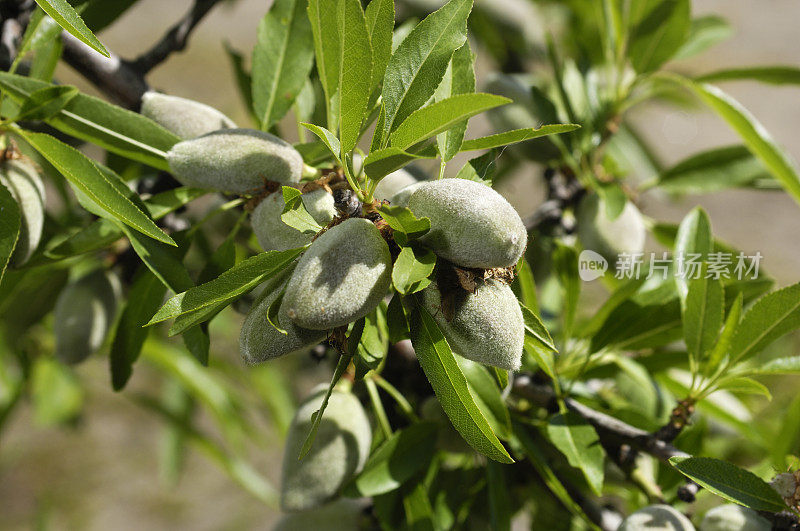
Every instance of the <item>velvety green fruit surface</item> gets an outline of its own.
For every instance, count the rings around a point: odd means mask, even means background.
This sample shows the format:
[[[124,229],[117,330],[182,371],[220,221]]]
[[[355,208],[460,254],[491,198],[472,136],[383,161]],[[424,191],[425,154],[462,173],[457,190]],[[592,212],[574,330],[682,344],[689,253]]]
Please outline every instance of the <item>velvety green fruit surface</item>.
[[[100,270],[96,270],[67,285],[58,296],[54,311],[55,355],[64,363],[73,364],[81,362],[94,353],[101,347],[115,319],[118,299],[121,291],[119,279],[113,274]]]
[[[207,105],[188,99],[149,91],[143,95],[140,112],[166,129],[183,139],[191,139],[217,130],[236,128],[236,124],[229,118],[219,111]]]
[[[184,185],[240,194],[250,193],[255,194],[262,188],[266,180],[286,184],[299,182],[302,175],[303,161],[301,155],[287,142],[271,134],[251,129],[225,129],[178,143],[167,154],[168,163],[175,177]]]
[[[422,242],[440,256],[462,267],[485,268],[511,267],[518,261],[527,246],[527,232],[519,215],[503,197],[491,188],[478,182],[461,179],[443,179],[421,183],[409,198],[408,207],[417,217],[429,217],[432,229],[422,238]]]
[[[435,281],[421,292],[422,304],[438,324],[453,352],[478,363],[494,366],[508,370],[515,370],[520,367],[525,331],[523,318],[517,299],[509,286],[496,280],[490,280],[480,284],[475,294],[459,289],[455,292],[453,319],[449,322],[442,308],[441,293],[438,285]]]
[[[377,200],[391,200],[401,190],[418,182],[416,178],[411,173],[404,169],[400,169],[387,175],[381,179],[376,187],[374,195]],[[396,203],[392,202],[393,206]]]
[[[312,448],[302,460],[297,460],[311,425],[311,415],[320,408],[326,389],[319,389],[300,406],[294,417],[288,433],[282,467],[281,508],[285,511],[300,511],[319,506],[336,497],[343,484],[361,470],[368,456],[371,442],[371,427],[361,404],[354,395],[336,390],[332,393],[317,432]]]
[[[735,504],[726,504],[714,508],[708,511],[705,515],[700,526],[700,531],[770,531],[772,527],[770,522],[751,509]]]
[[[22,159],[15,159],[2,162],[0,166],[0,183],[7,188],[19,206],[21,217],[20,233],[9,264],[15,266],[23,265],[37,248],[41,238],[45,213],[45,189],[37,168],[33,164]]]
[[[273,531],[307,531],[314,530],[337,531],[354,531],[362,528],[363,505],[357,501],[348,499],[340,499],[322,506],[299,512],[287,514],[274,526]]]
[[[646,234],[646,228],[641,213],[635,205],[628,201],[619,216],[612,220],[607,214],[605,203],[597,194],[592,194],[585,197],[580,203],[576,213],[578,232],[578,236],[584,248],[598,253],[607,259],[611,265],[615,264],[620,253],[641,253],[644,247]]]
[[[690,520],[684,515],[675,509],[668,505],[651,505],[635,512],[628,516],[622,523],[617,531],[694,531],[695,529]]]
[[[251,364],[259,363],[301,350],[320,342],[325,339],[325,332],[317,330],[308,330],[295,325],[286,315],[285,307],[281,305],[277,313],[277,325],[287,333],[282,333],[269,322],[268,317],[269,308],[281,293],[286,282],[271,282],[263,291],[250,310],[241,328],[239,339],[240,354],[246,363]]]
[[[283,304],[290,319],[299,326],[319,330],[325,330],[345,325],[366,315],[376,307],[386,293],[391,283],[391,256],[387,244],[373,223],[363,218],[351,218],[331,228],[316,239],[300,259],[286,290]]]
[[[282,214],[285,204],[281,190],[268,195],[253,211],[251,219],[254,232],[260,244],[264,250],[285,250],[304,246],[312,241],[314,234],[301,232],[296,229],[285,224],[281,219]],[[337,215],[332,195],[322,188],[302,195],[303,205],[315,221],[324,227]]]

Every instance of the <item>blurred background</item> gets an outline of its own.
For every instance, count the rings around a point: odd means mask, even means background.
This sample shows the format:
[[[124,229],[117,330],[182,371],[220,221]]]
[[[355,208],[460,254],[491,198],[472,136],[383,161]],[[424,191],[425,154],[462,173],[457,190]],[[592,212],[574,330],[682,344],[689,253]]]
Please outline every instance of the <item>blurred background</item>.
[[[172,480],[159,463],[165,449],[164,424],[131,400],[138,391],[154,388],[155,371],[140,363],[127,390],[115,395],[108,384],[108,360],[97,356],[76,369],[87,390],[86,407],[80,420],[70,429],[38,427],[27,404],[15,411],[0,439],[0,529],[29,529],[35,526],[57,529],[269,529],[278,513],[233,483],[220,467],[194,448],[187,453],[183,474]],[[716,235],[750,254],[759,250],[764,257],[762,264],[781,286],[797,280],[800,269],[800,208],[787,194],[767,191],[734,190],[676,200],[651,192],[638,198],[642,212],[656,219],[677,222],[696,204],[704,206],[710,215]],[[195,31],[185,52],[173,56],[150,75],[149,82],[158,90],[211,104],[245,126],[249,119],[236,88],[224,42],[248,57],[255,41],[257,25],[271,1],[267,0],[241,0],[217,7]],[[720,14],[730,22],[735,32],[728,41],[673,67],[689,74],[736,66],[781,64],[800,65],[796,23],[800,18],[800,4],[795,0],[694,0],[693,15]],[[667,167],[694,152],[739,142],[727,125],[707,111],[687,112],[651,104],[634,110],[633,121]],[[726,84],[724,89],[750,110],[797,161],[800,157],[798,89],[739,82]],[[107,47],[125,57],[133,57],[151,46],[192,4],[187,0],[143,0],[99,36]],[[252,368],[264,394],[291,386],[299,389],[328,379],[328,369],[309,360],[278,360],[262,375]],[[542,197],[531,193],[530,180],[540,180],[540,168],[525,164],[499,187],[523,216],[533,211]],[[228,310],[212,326],[212,357],[238,365],[238,315]],[[282,436],[267,429],[257,445],[249,449],[251,463],[276,486],[282,452]],[[305,364],[304,382],[273,382],[283,363]],[[56,74],[57,79],[97,94],[85,81],[62,64]],[[254,425],[265,424],[265,408],[256,398],[252,404]],[[492,60],[478,56],[478,85],[480,89]],[[487,133],[488,123],[477,119],[471,122],[468,137]]]

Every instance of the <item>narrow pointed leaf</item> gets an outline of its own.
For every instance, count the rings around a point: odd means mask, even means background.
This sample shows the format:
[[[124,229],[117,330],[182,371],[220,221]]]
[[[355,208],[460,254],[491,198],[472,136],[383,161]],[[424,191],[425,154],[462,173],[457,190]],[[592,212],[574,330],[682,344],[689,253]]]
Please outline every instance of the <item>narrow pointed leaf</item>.
[[[800,328],[800,284],[795,284],[789,287],[767,294],[757,301],[744,315],[732,340],[731,347],[731,357],[735,360],[744,360],[756,354],[778,338],[790,332]]]
[[[679,226],[674,246],[675,256],[687,262],[694,255],[700,255],[698,261],[702,262],[714,249],[714,245],[710,222],[707,213],[700,207],[696,207],[682,220]],[[688,279],[683,277],[688,275],[688,266],[686,266],[687,275],[676,275],[675,281],[680,298],[683,304],[688,293]]]
[[[5,271],[15,247],[19,236],[21,224],[21,216],[20,209],[14,198],[6,187],[0,182],[0,281],[2,281]]]
[[[313,55],[314,51],[311,27],[306,11],[306,2],[302,0],[276,0],[259,25],[256,45],[253,52],[252,85],[252,98],[256,114],[259,118],[262,129],[267,130],[287,113],[301,89],[313,64]]]
[[[698,83],[679,76],[672,76],[668,78],[678,83],[693,92],[707,105],[729,124],[741,137],[750,151],[759,158],[765,166],[795,200],[800,204],[800,179],[795,161],[780,147],[756,118],[736,100],[715,86],[703,83]]]
[[[502,463],[511,463],[513,460],[500,442],[477,406],[469,390],[466,379],[458,365],[450,348],[436,323],[424,308],[416,307],[412,315],[411,339],[421,365],[436,394],[445,412],[456,429],[473,448],[490,458]]]
[[[538,128],[527,128],[514,130],[475,139],[465,140],[461,146],[460,151],[470,151],[495,148],[525,141],[553,134],[559,134],[573,131],[579,128],[579,125],[571,124],[554,124],[550,125],[545,125]]]
[[[407,165],[414,160],[428,157],[422,155],[410,153],[396,147],[388,147],[370,152],[364,161],[364,170],[368,177],[373,180],[378,180],[391,173]]]
[[[800,68],[789,66],[755,66],[720,70],[699,76],[694,80],[705,83],[715,83],[727,81],[739,81],[743,80],[756,81],[769,84],[778,85],[800,85]]]
[[[91,142],[114,153],[149,165],[162,170],[170,170],[165,158],[167,151],[181,139],[141,114],[132,112],[94,97],[78,93],[61,111],[47,120],[48,124],[65,133],[85,141]],[[0,89],[20,106],[35,91],[55,85],[31,78],[0,72]]]
[[[298,248],[285,251],[269,251],[244,260],[212,281],[192,288],[187,291],[176,295],[166,302],[147,324],[150,325],[191,312],[199,311],[214,305],[223,304],[251,290],[290,264],[297,256],[303,252],[304,248]]]
[[[480,94],[463,94],[450,97],[434,103],[413,112],[390,136],[390,145],[402,149],[406,149],[424,140],[447,130],[458,124],[462,121],[482,112],[512,102],[508,99],[498,95]]]
[[[175,242],[156,225],[151,218],[128,198],[112,180],[114,176],[100,170],[93,161],[77,150],[46,134],[29,132],[23,132],[24,138],[72,184],[79,189],[114,218],[155,240],[175,246]]]
[[[392,52],[392,38],[395,21],[395,11],[394,0],[371,0],[365,11],[365,17],[372,50],[372,74],[371,91],[375,90],[383,79],[386,68]]]
[[[63,28],[71,34],[92,48],[106,57],[110,57],[109,52],[86,25],[83,20],[67,0],[36,0],[36,3],[52,18]]]
[[[690,281],[683,316],[684,338],[690,355],[699,361],[713,346],[723,322],[724,312],[724,291],[721,279],[699,278]]]
[[[727,500],[758,511],[779,512],[787,509],[786,505],[776,491],[764,481],[754,474],[727,462],[705,457],[687,457],[681,456],[669,458],[670,464],[684,475],[715,494]]]
[[[597,495],[601,495],[604,478],[604,452],[594,428],[579,415],[572,412],[557,414],[550,418],[547,424],[547,433],[552,443],[566,456],[569,463],[582,472],[593,492]]]
[[[475,86],[474,57],[467,40],[463,45],[454,52],[444,78],[435,95],[436,101],[441,101],[455,95],[475,93]],[[463,120],[448,130],[438,135],[437,141],[443,161],[447,162],[453,158],[460,150],[468,124],[467,120]]]
[[[398,488],[420,470],[427,468],[436,450],[436,425],[428,422],[420,422],[396,432],[373,453],[365,465],[363,470],[345,489],[345,494],[354,497],[368,497],[388,493]]]
[[[144,326],[162,302],[166,291],[164,284],[147,268],[140,268],[129,291],[129,296],[117,326],[110,350],[109,358],[112,386],[115,391],[119,391],[124,388],[132,374],[133,366],[139,355],[150,330]]]
[[[467,19],[472,8],[472,0],[450,0],[447,4],[427,17],[414,28],[396,49],[389,60],[383,82],[382,96],[384,107],[383,129],[380,136],[383,140],[382,145],[387,146],[389,134],[397,128],[411,113],[420,108],[431,98],[443,78],[453,52],[466,42]]]

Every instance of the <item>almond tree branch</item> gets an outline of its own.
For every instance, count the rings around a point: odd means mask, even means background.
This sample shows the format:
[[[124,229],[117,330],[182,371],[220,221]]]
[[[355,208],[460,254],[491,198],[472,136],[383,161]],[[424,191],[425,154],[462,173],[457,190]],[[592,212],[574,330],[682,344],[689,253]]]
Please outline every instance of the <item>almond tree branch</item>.
[[[634,427],[617,419],[589,407],[571,398],[566,398],[564,402],[567,408],[581,416],[594,427],[602,441],[620,445],[626,445],[631,449],[646,453],[666,462],[671,457],[689,455],[670,444],[657,438],[654,434]],[[521,374],[516,377],[511,392],[542,407],[556,411],[557,407],[556,398],[552,388],[546,385],[537,383],[528,375]]]
[[[205,16],[220,0],[195,0],[191,8],[183,18],[176,24],[148,51],[139,56],[132,64],[134,69],[145,75],[168,58],[174,52],[185,49],[190,35],[194,29]]]
[[[92,49],[64,30],[62,34],[63,48],[63,60],[105,94],[117,103],[129,109],[137,109],[142,96],[149,88],[142,74],[133,68],[132,63],[123,59],[111,52],[110,57],[106,57]]]
[[[137,110],[142,96],[150,88],[144,78],[151,70],[164,61],[174,52],[182,50],[186,47],[190,34],[204,17],[220,0],[195,0],[189,12],[176,24],[149,50],[133,61],[127,60],[111,53],[111,57],[107,58],[93,50],[68,33],[62,31],[62,38],[64,45],[63,59],[80,74],[91,82],[105,94],[118,103],[128,108]]]

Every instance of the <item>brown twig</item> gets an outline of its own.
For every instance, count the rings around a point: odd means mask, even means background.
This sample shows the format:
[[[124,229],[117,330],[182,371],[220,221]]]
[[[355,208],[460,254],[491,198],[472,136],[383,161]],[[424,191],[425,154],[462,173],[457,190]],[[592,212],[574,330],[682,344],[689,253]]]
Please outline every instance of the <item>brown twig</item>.
[[[578,414],[588,422],[593,425],[601,440],[618,445],[626,445],[632,449],[646,453],[667,462],[671,457],[688,455],[670,444],[656,437],[651,433],[632,426],[606,414],[595,410],[571,398],[567,398],[563,401],[568,409]],[[557,410],[556,398],[552,388],[546,385],[536,383],[530,376],[522,374],[515,377],[512,392],[516,395],[553,411]]]
[[[190,34],[205,16],[221,0],[195,0],[192,6],[185,16],[174,25],[151,49],[144,53],[131,63],[134,69],[144,75],[163,62],[174,52],[181,51],[186,47]]]
[[[64,46],[62,59],[105,94],[124,107],[131,109],[137,109],[140,103],[142,95],[149,89],[143,75],[133,68],[132,63],[121,58],[114,53],[110,53],[110,57],[106,57],[92,49],[66,31],[61,33]]]

